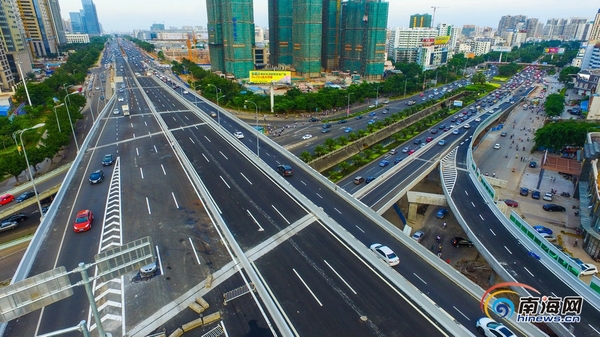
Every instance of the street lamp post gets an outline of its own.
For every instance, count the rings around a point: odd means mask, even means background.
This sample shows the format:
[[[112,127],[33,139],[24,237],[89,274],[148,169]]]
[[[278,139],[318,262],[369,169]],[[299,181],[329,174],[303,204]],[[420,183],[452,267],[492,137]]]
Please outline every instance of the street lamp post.
[[[217,114],[218,124],[220,124],[220,110],[221,109],[217,108]],[[219,96],[221,97],[217,96],[217,104],[219,107],[219,99],[223,98],[224,97],[226,96],[224,95]]]
[[[75,133],[72,120],[70,114],[69,107],[66,101],[69,95],[75,94],[78,92],[76,91],[72,93],[66,95],[63,101],[66,107],[69,120],[73,135],[77,151],[78,152],[80,151],[79,144],[78,146],[77,136]],[[64,89],[67,90],[67,88]]]
[[[243,101],[246,103],[250,103],[254,104],[255,108],[256,126],[255,126],[257,138],[257,156],[259,156],[259,138],[258,119],[258,110],[257,105],[255,102],[247,100]]]
[[[376,100],[375,105],[377,109],[378,106],[379,93],[379,88],[382,86],[377,86],[376,91],[377,92],[376,96]]]
[[[21,66],[21,62],[16,62],[18,68],[20,73],[21,79],[23,82],[25,90],[29,105],[32,106],[32,104],[28,90],[26,83],[25,76],[24,78],[23,72]]]
[[[403,97],[406,97],[407,83],[407,79],[405,79],[404,93]]]
[[[59,133],[62,133],[60,123],[58,118],[56,109],[59,107],[63,106],[65,104],[63,103],[59,104],[61,105],[55,105],[53,108],[55,115],[59,131]]]
[[[46,124],[45,123],[41,123],[32,127],[22,130],[16,132],[12,135],[14,136],[16,142],[16,137],[17,133],[18,133],[25,158],[31,180],[32,185],[39,209],[40,213],[40,217],[43,218],[44,216],[42,211],[42,207],[40,202],[39,197],[34,180],[34,177],[28,159],[23,141],[22,136],[24,132],[42,127]]]
[[[347,117],[349,117],[350,111],[349,104],[350,106],[350,97],[352,93],[348,93],[347,96]]]

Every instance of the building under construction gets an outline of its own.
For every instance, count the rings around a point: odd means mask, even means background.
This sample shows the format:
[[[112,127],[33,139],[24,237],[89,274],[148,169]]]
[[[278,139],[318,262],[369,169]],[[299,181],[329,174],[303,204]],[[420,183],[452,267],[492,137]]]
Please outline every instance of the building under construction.
[[[253,50],[255,43],[255,33],[253,17],[253,0],[238,0],[234,2],[227,0],[207,0],[208,32],[208,40],[211,63],[211,69],[233,75],[238,78],[245,78],[249,77],[249,71],[254,70],[253,55]]]
[[[296,71],[298,75],[308,77],[319,77],[322,71],[330,71],[339,70],[361,75],[366,78],[378,78],[382,76],[385,59],[385,39],[389,5],[386,1],[378,0],[301,0],[269,0],[271,67],[276,68],[288,68]]]
[[[385,59],[385,48],[386,30],[389,7],[389,3],[378,0],[351,0],[342,3],[342,16],[340,66],[340,70],[347,72],[356,73],[366,78],[372,79],[382,77]]]

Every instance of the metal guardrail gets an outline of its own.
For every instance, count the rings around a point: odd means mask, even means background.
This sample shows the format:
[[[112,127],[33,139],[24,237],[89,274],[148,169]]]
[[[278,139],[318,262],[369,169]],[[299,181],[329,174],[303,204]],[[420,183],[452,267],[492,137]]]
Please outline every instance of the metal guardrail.
[[[417,303],[447,331],[454,336],[474,336],[463,326],[431,300],[417,288],[394,270],[385,265],[361,242],[340,225],[331,219],[328,214],[324,212],[322,208],[309,201],[286,180],[265,163],[244,145],[240,145],[229,132],[219,126],[216,121],[205,114],[200,117],[208,122],[206,123],[228,141],[268,176],[299,200],[303,200],[303,205],[319,218],[324,224],[366,260],[395,286],[403,291],[413,303]],[[315,178],[323,183],[323,185],[338,193],[344,199],[358,208],[376,223],[386,222],[382,227],[409,246],[416,243],[368,207],[358,201],[345,191],[324,177],[318,172],[270,139],[261,134],[259,136],[263,142],[268,142],[271,147],[280,149],[280,152],[297,165],[303,167]],[[435,256],[435,262],[464,282],[466,286],[477,286],[453,268],[444,263],[440,263],[440,259]],[[271,302],[268,292],[261,293],[262,284],[253,280],[262,299],[266,302]],[[257,132],[254,128],[230,114],[230,118],[236,120],[240,127],[250,131]],[[417,246],[433,262],[433,256],[422,245]],[[198,108],[192,110],[191,103],[186,101],[191,110],[197,114]],[[242,251],[240,259],[244,261],[245,257]],[[276,313],[280,315],[277,307],[273,307]],[[209,210],[215,205],[209,204]],[[481,296],[484,290],[479,288]],[[213,214],[219,214],[214,209]],[[254,271],[246,269],[249,273]]]
[[[473,159],[472,148],[472,142],[468,149],[467,158],[467,168],[470,172],[469,176],[480,193],[482,197],[489,204],[494,204],[490,208],[509,231],[529,250],[535,252],[539,255],[544,255],[540,247],[534,244],[529,237],[519,230],[516,229],[499,209],[496,205],[492,195],[483,185],[478,177],[480,173]],[[449,206],[461,224],[470,240],[474,243],[478,250],[486,260],[492,267],[494,271],[500,275],[503,279],[517,281],[513,276],[501,266],[495,258],[481,243],[473,231],[467,226],[465,221],[461,216],[456,206],[448,194],[446,188],[443,193],[447,194],[448,202]],[[591,298],[583,294],[588,294],[593,300],[588,302],[598,308],[598,299],[597,294],[580,282],[571,283],[567,280],[573,280],[573,275],[567,272],[562,266],[558,269],[547,265],[548,269],[564,281],[566,285],[570,287],[587,299]],[[474,138],[490,124],[494,122],[505,111],[498,111],[494,113],[476,128],[474,132]],[[565,325],[557,323],[549,323],[553,331],[561,336],[574,336]],[[514,289],[523,296],[531,295],[523,289],[518,288]],[[513,104],[516,106],[525,98],[522,98]],[[542,259],[541,262],[546,264],[546,260],[557,261],[552,259]],[[442,183],[444,180],[443,173],[441,175]],[[517,326],[522,328],[522,323]]]
[[[57,211],[57,207],[50,207],[37,230],[17,268],[10,284],[26,279],[28,275],[45,237],[50,229]],[[84,157],[85,150],[81,150],[76,157],[69,169],[61,186],[68,186],[75,176],[77,169]],[[91,135],[95,133],[99,127],[100,123],[94,123],[85,139],[81,145],[80,149],[86,149],[92,139]],[[52,204],[60,204],[65,197],[66,192],[66,188],[60,188]],[[115,96],[112,96],[105,106],[103,110],[99,115],[105,114],[109,109],[110,104],[115,100]],[[0,323],[0,336],[3,335],[6,329],[7,323]],[[97,121],[101,119],[99,117]]]

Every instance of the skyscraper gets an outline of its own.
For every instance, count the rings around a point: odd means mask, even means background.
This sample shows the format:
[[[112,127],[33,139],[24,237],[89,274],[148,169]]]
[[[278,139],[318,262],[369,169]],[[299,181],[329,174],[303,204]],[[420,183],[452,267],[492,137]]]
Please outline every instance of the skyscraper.
[[[253,56],[253,50],[255,43],[252,0],[240,0],[233,2],[226,0],[207,0],[208,27],[208,39],[212,70],[232,74],[238,78],[247,78],[250,71],[254,69]]]
[[[599,8],[598,12],[595,17],[593,25],[591,29],[589,40],[598,41],[600,41],[600,10]]]
[[[381,0],[348,0],[343,2],[339,0],[269,0],[270,40],[271,65],[294,69],[299,75],[307,77],[318,77],[323,70],[327,71],[338,70],[355,72],[368,77],[379,77],[383,72],[387,18],[389,4]]]
[[[95,5],[92,0],[81,0],[83,9],[82,8],[83,17],[84,15],[85,32],[91,35],[100,35],[101,33],[100,25],[98,19]]]
[[[83,24],[82,19],[80,12],[71,12],[69,13],[71,24],[72,29],[71,33],[85,33],[85,28]]]
[[[385,46],[386,30],[389,7],[389,3],[376,0],[350,0],[342,3],[342,17],[340,55],[340,69],[345,71],[348,70],[359,74],[366,78],[377,78],[382,76],[384,67],[385,57]]]
[[[430,14],[415,14],[410,16],[409,28],[430,28],[432,23],[432,15]]]

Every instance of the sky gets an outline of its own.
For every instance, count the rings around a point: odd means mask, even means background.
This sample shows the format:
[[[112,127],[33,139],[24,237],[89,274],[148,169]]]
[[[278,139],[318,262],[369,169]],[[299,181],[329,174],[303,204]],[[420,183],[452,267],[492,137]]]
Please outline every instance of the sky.
[[[423,5],[422,1],[406,0],[389,0],[388,28],[395,28],[408,27],[410,14],[433,14],[432,6],[437,6],[435,17],[435,25],[442,22],[460,27],[465,24],[473,24],[479,26],[488,26],[497,28],[500,17],[504,15],[525,15],[529,17],[537,18],[544,23],[551,18],[558,18],[581,17],[593,20],[600,7],[600,3],[587,0],[497,0],[493,1],[485,0],[433,0]],[[95,0],[99,20],[105,32],[130,32],[134,29],[149,29],[152,23],[163,23],[165,27],[198,26],[206,27],[207,20],[206,11],[206,1],[200,0]],[[254,0],[254,12],[255,24],[262,27],[268,27],[268,13],[267,0]],[[63,19],[69,19],[69,12],[79,11],[82,7],[81,0],[59,0]]]

